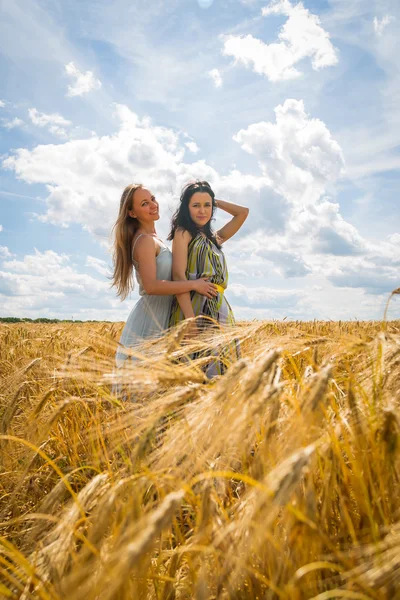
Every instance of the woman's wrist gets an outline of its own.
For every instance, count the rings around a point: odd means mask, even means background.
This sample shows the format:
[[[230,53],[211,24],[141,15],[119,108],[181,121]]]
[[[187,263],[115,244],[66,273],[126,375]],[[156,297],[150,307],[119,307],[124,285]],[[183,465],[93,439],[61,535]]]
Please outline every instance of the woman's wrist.
[[[202,280],[198,279],[194,279],[193,281],[192,279],[191,291],[194,291],[200,293],[203,288],[201,284],[202,284]]]

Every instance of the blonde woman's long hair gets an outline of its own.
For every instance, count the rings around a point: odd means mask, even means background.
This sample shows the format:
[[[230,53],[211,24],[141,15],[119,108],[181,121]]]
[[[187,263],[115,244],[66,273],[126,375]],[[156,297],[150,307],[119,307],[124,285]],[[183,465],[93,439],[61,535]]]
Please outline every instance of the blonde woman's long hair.
[[[113,228],[114,237],[113,248],[113,260],[114,268],[112,280],[112,286],[116,287],[118,295],[123,301],[134,287],[132,253],[132,245],[134,236],[139,226],[138,220],[129,216],[128,211],[133,210],[133,198],[136,190],[143,187],[142,184],[130,184],[123,191],[120,202],[119,214],[116,222]]]

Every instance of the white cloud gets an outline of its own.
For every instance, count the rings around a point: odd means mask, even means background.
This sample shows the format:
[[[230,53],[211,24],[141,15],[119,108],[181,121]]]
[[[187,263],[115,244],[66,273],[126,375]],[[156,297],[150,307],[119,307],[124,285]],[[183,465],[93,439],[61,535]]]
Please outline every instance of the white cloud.
[[[216,88],[218,88],[222,87],[223,80],[219,70],[215,68],[208,72],[208,74],[213,81]]]
[[[346,274],[351,261],[358,260],[367,268],[380,269],[390,280],[398,243],[396,235],[377,247],[365,241],[355,228],[341,216],[338,204],[325,197],[327,191],[341,175],[343,166],[341,149],[323,122],[307,115],[302,101],[288,100],[275,108],[276,122],[256,123],[239,132],[234,139],[259,162],[260,175],[249,175],[236,170],[223,175],[203,160],[188,164],[183,161],[187,141],[174,131],[152,124],[148,118],[141,119],[124,105],[116,105],[115,112],[119,128],[111,135],[70,141],[56,145],[41,145],[31,150],[19,149],[3,161],[3,165],[26,182],[46,184],[48,191],[46,201],[47,209],[40,219],[62,226],[77,223],[106,242],[117,215],[120,194],[125,185],[133,180],[148,185],[160,201],[162,218],[156,227],[162,238],[168,233],[168,215],[165,207],[173,208],[182,185],[192,178],[209,179],[218,196],[251,207],[250,216],[234,241],[225,248],[228,264],[232,266],[229,290],[241,316],[245,313],[245,304],[255,311],[265,308],[266,314],[308,315],[311,309],[304,300],[304,293],[291,287],[280,296],[276,288],[288,281],[304,278],[312,285],[334,289],[338,281],[347,281]],[[68,274],[71,267],[67,257],[56,255],[51,259],[59,265],[51,270],[63,272],[72,290],[84,285],[82,276]],[[24,267],[47,278],[50,270],[36,254],[33,259],[25,256]],[[102,275],[107,287],[109,268],[105,261],[88,256],[85,264]],[[21,267],[19,261],[9,261],[8,285],[14,284]],[[334,318],[345,318],[351,308],[351,303],[337,308]],[[259,285],[246,292],[249,275],[259,281]],[[226,222],[226,214],[218,210],[216,226]],[[66,294],[61,284],[48,290]],[[104,300],[105,312],[115,310]],[[361,289],[366,280],[359,278]]]
[[[50,125],[54,125],[67,126],[72,125],[72,122],[66,119],[57,113],[50,114],[40,113],[36,108],[32,108],[28,110],[32,123],[41,127],[45,127]]]
[[[336,273],[328,276],[328,278],[335,286],[355,288],[363,288],[368,294],[388,294],[400,285],[399,271],[398,266],[393,266],[387,265],[381,268],[377,267],[371,260],[364,259],[359,261],[353,261],[347,264],[341,265]]]
[[[105,277],[109,277],[111,273],[111,269],[107,262],[101,259],[91,256],[88,255],[86,261],[85,265],[92,268],[99,273]]]
[[[16,117],[15,118],[11,120],[5,119],[1,119],[2,127],[3,127],[10,130],[15,128],[24,125],[24,121]]]
[[[275,190],[274,185],[268,177],[264,176],[247,175],[235,169],[229,172],[227,176],[220,177],[218,184],[218,191],[219,195],[222,199],[226,198],[238,203],[250,206],[251,210],[250,216],[246,221],[239,233],[239,237],[248,234],[253,233],[255,228],[262,229],[268,235],[278,234],[283,235],[290,217],[291,206],[287,199]],[[217,224],[219,223],[218,218],[223,216],[222,211],[217,211]]]
[[[0,223],[0,232],[3,231],[3,227]]]
[[[116,134],[102,137],[94,136],[88,139],[71,140],[63,144],[53,145],[40,145],[31,150],[21,148],[2,163],[4,167],[14,171],[17,176],[30,183],[42,183],[48,187],[47,212],[42,219],[64,227],[72,222],[79,223],[93,234],[107,237],[117,214],[119,198],[123,189],[132,179],[146,183],[157,193],[163,193],[165,198],[170,199],[178,187],[186,181],[188,171],[193,172],[193,178],[203,170],[210,174],[210,168],[195,163],[187,168],[182,162],[184,149],[178,145],[180,135],[162,127],[152,126],[148,119],[141,120],[125,106],[117,105],[114,112],[120,124]]]
[[[74,64],[75,63],[71,62],[65,65],[65,70],[68,75],[76,80],[72,84],[68,86],[67,96],[73,97],[76,96],[81,96],[91,91],[99,90],[102,85],[100,80],[95,77],[92,71],[81,72]]]
[[[0,108],[4,108],[6,105],[6,103],[2,100],[0,98]]]
[[[388,238],[389,243],[396,245],[400,248],[400,233],[397,233],[390,235]]]
[[[337,180],[341,174],[344,164],[343,154],[339,145],[332,137],[325,124],[318,119],[310,118],[305,110],[303,101],[287,100],[275,108],[276,123],[262,122],[250,125],[247,129],[240,130],[233,139],[239,143],[243,149],[256,157],[263,172],[273,189],[292,203],[301,204],[313,204],[319,199],[329,184]]]
[[[293,5],[287,0],[276,0],[261,11],[264,16],[277,15],[283,15],[288,17],[279,34],[279,43],[265,44],[262,40],[255,38],[251,35],[243,36],[229,35],[224,37],[223,55],[234,57],[235,61],[253,69],[257,73],[266,76],[270,81],[274,82],[296,78],[303,74],[294,66],[305,58],[310,58],[313,70],[319,70],[325,67],[337,65],[338,59],[337,52],[331,43],[329,34],[322,28],[318,16],[309,12],[301,2]]]
[[[333,294],[329,306],[330,313],[328,318],[343,318],[356,315],[368,317],[368,305],[360,312],[360,299],[354,304],[356,298],[351,296],[351,290],[359,289],[364,295],[361,299],[368,299],[367,294],[384,295],[400,284],[399,276],[400,256],[399,246],[400,234],[395,234],[389,237],[387,242],[376,244],[371,243],[362,238],[355,228],[340,215],[338,204],[326,201],[321,201],[314,206],[306,206],[301,211],[293,210],[287,222],[287,226],[283,235],[276,234],[266,235],[263,230],[256,230],[250,235],[226,249],[228,264],[233,264],[236,268],[231,273],[235,282],[237,273],[242,280],[247,281],[260,277],[266,281],[275,281],[276,273],[285,279],[306,277],[309,282],[314,281],[316,288],[326,289],[327,281],[332,289],[339,287],[348,288],[347,306],[334,307]],[[320,295],[325,305],[312,304],[312,311],[322,317],[328,313],[323,310],[328,307],[325,295]],[[299,301],[302,318],[307,315],[310,308]],[[380,308],[382,303],[380,300],[375,306],[374,318],[381,318]],[[310,284],[302,284],[303,291],[312,288]],[[372,277],[377,274],[375,282]],[[280,279],[281,286],[284,280]],[[249,299],[248,306],[252,305]]]
[[[295,240],[299,243],[306,239],[308,252],[324,255],[329,254],[336,256],[353,256],[363,254],[369,251],[368,245],[358,232],[354,226],[344,220],[340,213],[340,208],[337,203],[333,203],[325,199],[318,202],[317,204],[308,206],[294,211],[292,220],[289,225],[291,233],[291,239]]]
[[[367,294],[380,295],[386,295],[400,284],[399,270],[400,260],[399,243],[395,241],[399,233],[389,237],[387,241],[376,244],[363,240],[360,248],[360,236],[356,232],[357,245],[349,251],[323,254],[313,254],[308,257],[313,266],[313,270],[315,274],[319,273],[324,276],[336,287],[344,287],[354,289],[358,288],[364,290]]]
[[[57,113],[48,114],[39,112],[35,107],[28,109],[29,116],[33,124],[41,127],[45,127],[52,133],[62,138],[69,137],[65,127],[69,127],[72,125],[71,121],[66,119]]]
[[[275,238],[268,243],[260,246],[256,254],[263,259],[263,265],[265,260],[269,262],[273,270],[277,273],[286,278],[303,277],[311,273],[312,269],[304,260],[300,252],[294,251],[289,248],[285,248],[286,244],[279,244],[279,238]]]
[[[122,319],[126,317],[127,308],[115,299],[115,293],[110,289],[110,283],[105,277],[98,279],[87,274],[79,272],[71,262],[70,257],[64,254],[60,255],[50,250],[43,252],[36,250],[34,254],[24,256],[22,260],[5,260],[0,275],[0,303],[3,315],[36,317],[41,316],[55,316],[61,318],[104,319]]]
[[[299,290],[279,290],[268,287],[251,287],[240,284],[233,284],[229,286],[229,295],[236,306],[252,307],[257,308],[275,308],[284,309],[294,307],[298,302],[304,293]]]
[[[117,213],[119,196],[124,186],[134,178],[148,185],[161,199],[161,211],[176,198],[182,185],[192,178],[208,179],[214,186],[219,196],[250,206],[251,212],[237,239],[263,229],[271,243],[267,250],[262,239],[259,243],[269,255],[279,273],[286,277],[303,276],[309,272],[308,261],[300,258],[305,247],[290,248],[292,241],[277,246],[276,238],[285,239],[289,235],[291,240],[302,237],[311,238],[304,228],[311,227],[314,233],[314,242],[317,247],[317,232],[324,227],[331,229],[349,245],[352,233],[335,209],[329,210],[329,203],[313,211],[307,211],[302,207],[315,205],[330,183],[338,179],[343,163],[340,148],[332,138],[324,123],[308,116],[301,101],[289,100],[276,108],[276,123],[259,123],[239,132],[234,138],[246,150],[255,155],[262,171],[261,175],[246,175],[235,169],[226,175],[220,174],[203,160],[188,164],[183,163],[184,150],[180,145],[179,135],[170,130],[152,125],[148,119],[141,119],[125,106],[116,106],[116,116],[120,122],[119,130],[113,135],[73,141],[58,145],[40,145],[32,150],[20,149],[3,162],[3,166],[14,171],[21,178],[30,183],[42,183],[48,187],[47,212],[40,219],[64,226],[72,222],[79,223],[91,233],[106,240]],[[224,214],[218,210],[217,224],[224,222]],[[321,243],[320,252],[329,251],[328,242]],[[161,223],[163,235],[167,234],[167,226]]]
[[[182,185],[192,178],[209,179],[219,196],[251,207],[250,216],[236,239],[254,236],[254,230],[262,230],[263,234],[251,252],[260,263],[268,259],[274,273],[284,277],[305,277],[310,271],[309,260],[302,255],[310,249],[293,240],[303,237],[309,240],[309,233],[300,231],[299,227],[312,227],[316,245],[318,231],[323,227],[333,229],[343,227],[335,210],[319,209],[314,213],[305,211],[299,216],[302,207],[316,204],[330,183],[336,180],[341,171],[342,159],[340,149],[323,123],[307,116],[302,102],[288,101],[283,105],[276,108],[276,123],[259,123],[239,132],[235,138],[246,150],[252,152],[259,162],[262,173],[258,175],[249,175],[234,170],[225,175],[220,174],[202,159],[187,165],[183,160],[184,152],[179,135],[170,130],[152,125],[148,119],[141,119],[126,107],[120,105],[116,107],[116,116],[120,122],[119,128],[114,135],[77,140],[58,145],[40,145],[32,150],[20,149],[3,162],[3,166],[10,169],[27,182],[45,184],[48,190],[47,211],[40,219],[63,226],[76,222],[106,243],[117,214],[119,196],[125,185],[133,179],[148,184],[160,199],[162,217],[159,233],[165,236],[168,230],[168,217],[165,213],[166,204],[172,207]],[[217,227],[225,221],[226,214],[217,210]],[[257,264],[255,268],[262,272],[263,264]],[[263,254],[257,255],[257,248],[263,248]],[[268,247],[264,240],[268,234]]]
[[[0,259],[9,258],[13,255],[11,253],[9,250],[6,246],[0,246]]]
[[[388,25],[394,20],[394,16],[384,15],[380,21],[377,17],[374,17],[373,23],[375,32],[378,36],[382,36],[383,32]]]
[[[47,251],[42,253],[35,249],[35,255],[26,255],[23,261],[18,260],[8,261],[2,264],[4,267],[16,272],[25,273],[35,273],[35,275],[47,275],[50,269],[56,271],[61,269],[65,264],[69,262],[69,259],[67,255],[59,255],[52,251]]]
[[[199,148],[197,144],[193,141],[188,141],[190,142],[186,142],[185,145],[189,150],[190,152],[195,153],[199,152],[200,149]]]

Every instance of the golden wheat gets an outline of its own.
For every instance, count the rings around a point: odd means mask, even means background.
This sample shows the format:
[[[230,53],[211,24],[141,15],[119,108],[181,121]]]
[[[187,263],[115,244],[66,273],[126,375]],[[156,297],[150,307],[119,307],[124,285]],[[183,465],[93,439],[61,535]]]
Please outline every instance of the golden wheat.
[[[118,372],[114,367],[114,355],[122,324],[0,324],[0,597],[24,599],[71,600],[230,598],[296,600],[337,598],[400,599],[400,410],[400,321],[382,322],[242,322],[233,330],[204,334],[191,343],[187,338],[187,323],[131,354],[139,359]],[[209,382],[204,375],[207,349],[219,352],[234,338],[240,342],[242,357],[221,377]],[[203,358],[189,359],[195,349]]]

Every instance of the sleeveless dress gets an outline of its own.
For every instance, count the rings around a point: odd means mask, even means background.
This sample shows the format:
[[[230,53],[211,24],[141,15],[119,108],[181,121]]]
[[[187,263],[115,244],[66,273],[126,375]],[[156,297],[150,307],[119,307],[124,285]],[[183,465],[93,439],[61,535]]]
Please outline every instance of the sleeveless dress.
[[[228,282],[228,272],[224,253],[210,240],[200,233],[189,242],[186,277],[189,281],[203,277],[208,277],[210,281],[226,290]],[[195,317],[204,316],[210,318],[198,320],[197,323],[200,328],[234,326],[235,321],[232,309],[223,292],[219,292],[217,296],[210,299],[192,290],[190,296]],[[212,355],[218,355],[218,360],[212,360],[206,368],[206,373],[209,378],[223,374],[231,363],[240,357],[240,350],[238,340],[234,340],[223,348],[216,349],[207,354]],[[175,296],[172,300],[170,326],[175,326],[184,319],[183,313]],[[192,354],[193,359],[205,355],[201,353]]]
[[[120,346],[117,351],[116,356],[116,363],[117,367],[122,367],[128,356],[123,347],[130,348],[140,345],[141,342],[147,338],[157,337],[168,328],[172,297],[171,295],[148,295],[143,287],[138,270],[138,263],[132,258],[137,281],[139,285],[139,292],[140,298],[132,310],[122,332],[120,340]],[[156,279],[163,280],[172,280],[172,253],[161,240],[157,240],[163,244],[156,258]],[[140,234],[136,239],[132,248],[132,255],[137,241],[144,234]]]

